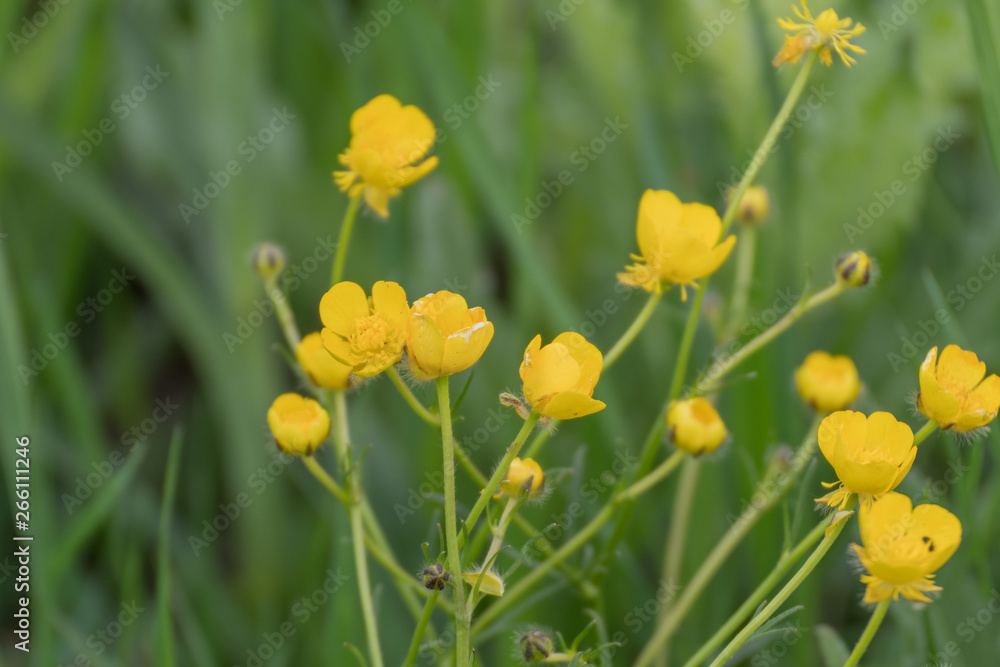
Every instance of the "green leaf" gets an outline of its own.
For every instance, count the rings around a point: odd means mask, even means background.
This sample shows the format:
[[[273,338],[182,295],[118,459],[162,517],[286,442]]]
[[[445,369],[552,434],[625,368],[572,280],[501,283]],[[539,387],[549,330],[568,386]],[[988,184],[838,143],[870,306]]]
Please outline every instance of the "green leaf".
[[[820,653],[825,667],[839,667],[847,661],[850,652],[846,644],[834,628],[824,624],[820,624],[814,628]]]

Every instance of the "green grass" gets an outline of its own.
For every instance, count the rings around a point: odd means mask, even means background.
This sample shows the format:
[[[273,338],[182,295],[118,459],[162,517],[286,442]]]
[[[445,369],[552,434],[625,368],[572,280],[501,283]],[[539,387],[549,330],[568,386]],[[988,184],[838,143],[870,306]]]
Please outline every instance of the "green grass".
[[[437,170],[393,201],[388,223],[363,212],[354,233],[346,275],[365,286],[382,279],[399,281],[411,297],[450,288],[486,309],[497,330],[455,417],[458,443],[501,423],[471,456],[488,473],[521,425],[496,399],[501,390],[519,391],[518,364],[530,338],[581,329],[606,351],[640,311],[644,297],[616,290],[614,275],[635,250],[635,211],[643,189],[662,188],[720,207],[719,189],[759,143],[796,72],[769,65],[782,39],[774,18],[791,14],[786,0],[628,3],[587,0],[551,28],[559,3],[400,2],[403,9],[348,64],[341,50],[386,2],[321,3],[69,2],[17,50],[8,36],[0,50],[0,243],[0,456],[10,499],[15,436],[31,436],[32,652],[27,656],[0,642],[3,665],[67,665],[81,655],[98,665],[240,665],[287,621],[295,629],[267,665],[354,664],[345,642],[365,647],[353,578],[313,611],[296,603],[320,590],[330,571],[353,577],[347,515],[297,462],[280,466],[264,417],[269,403],[298,384],[282,355],[276,317],[241,330],[266,298],[247,257],[258,240],[279,242],[305,277],[289,297],[303,332],[315,330],[332,258],[316,261],[336,238],[347,199],[331,183],[353,110],[383,91],[419,106],[445,133]],[[895,2],[837,2],[835,9],[868,25],[857,66],[816,69],[801,112],[760,175],[775,199],[773,218],[760,230],[749,314],[762,315],[782,292],[826,284],[837,255],[861,247],[879,262],[879,280],[812,313],[740,369],[757,375],[724,390],[719,404],[734,442],[702,464],[681,578],[689,578],[752,491],[777,443],[799,443],[812,417],[793,392],[792,371],[813,348],[852,355],[866,384],[858,410],[889,410],[919,429],[909,401],[917,386],[916,369],[928,347],[960,341],[1000,370],[1000,279],[976,280],[980,267],[1000,246],[998,23],[993,3],[927,3],[893,23]],[[921,611],[894,603],[863,664],[914,666],[956,643],[950,665],[987,665],[996,655],[1000,618],[969,635],[963,620],[983,608],[1000,581],[1000,437],[995,434],[966,447],[940,434],[928,441],[901,490],[916,498],[928,493],[963,520],[964,544],[939,575],[942,598]],[[623,452],[637,452],[667,389],[687,308],[675,290],[667,294],[639,339],[602,378],[595,395],[609,405],[599,415],[563,424],[540,456],[554,490],[544,504],[521,510],[539,528],[578,501],[594,516],[586,488]],[[574,638],[595,615],[604,635],[627,637],[610,664],[630,664],[653,628],[634,614],[658,589],[676,479],[640,499],[594,610],[556,574],[478,648],[482,665],[512,664],[513,631],[538,624]],[[382,379],[349,396],[354,445],[366,450],[364,485],[403,567],[417,575],[426,565],[421,542],[437,549],[441,486],[423,499],[418,488],[440,470],[440,441]],[[857,531],[850,525],[817,572],[789,599],[805,632],[778,664],[820,664],[820,643],[854,645],[868,617],[845,547]],[[672,641],[672,663],[681,664],[769,572],[785,539],[778,509],[739,547]],[[384,569],[372,561],[376,609],[388,664],[401,664],[415,623]],[[180,210],[232,159],[242,170],[188,225]],[[107,118],[116,125],[60,182],[52,165]],[[735,18],[681,73],[674,59],[726,8]],[[250,163],[238,147],[286,107],[295,116]],[[99,656],[88,638],[109,626],[132,599],[146,609]],[[18,371],[72,322],[80,331],[26,384]],[[526,227],[513,221],[565,169],[574,181]],[[158,65],[170,74],[126,115],[113,103]],[[113,456],[123,462],[70,514],[63,499]],[[4,32],[18,34],[40,6],[6,2],[0,9]],[[713,280],[706,302],[709,314],[728,300],[734,274],[731,260]],[[99,312],[88,310],[122,266],[136,277]],[[577,152],[617,119],[626,126],[591,162]],[[453,109],[476,91],[481,76],[501,84],[464,118]],[[713,341],[706,326],[696,339],[689,381],[707,364]],[[211,542],[205,527],[235,504],[241,514]],[[833,471],[820,460],[802,492],[809,499]],[[457,498],[467,511],[479,490],[460,472]],[[13,578],[4,587],[5,638],[11,636]],[[920,336],[938,311],[949,318],[932,336]],[[948,468],[969,470],[936,493]],[[885,210],[864,229],[857,210]],[[157,399],[180,405],[158,422]],[[398,520],[397,509],[415,497],[414,513]],[[438,611],[431,619],[439,635],[449,626]],[[583,517],[565,529],[562,543],[586,523]],[[814,523],[807,505],[798,536]],[[191,535],[208,542],[195,555]]]

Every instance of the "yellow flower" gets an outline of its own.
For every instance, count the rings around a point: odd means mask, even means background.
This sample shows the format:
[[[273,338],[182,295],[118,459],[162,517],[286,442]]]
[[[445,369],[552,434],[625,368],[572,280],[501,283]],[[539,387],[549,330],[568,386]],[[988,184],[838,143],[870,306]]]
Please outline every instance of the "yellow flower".
[[[378,281],[373,287],[371,300],[366,296],[364,290],[355,283],[346,281],[334,285],[321,299],[320,314],[324,327],[322,334],[323,344],[333,357],[352,368],[354,373],[361,377],[373,377],[401,360],[403,347],[406,341],[408,306],[405,293],[399,285],[393,282]]]
[[[995,418],[1000,408],[1000,377],[994,374],[984,378],[986,371],[985,363],[980,361],[974,352],[963,350],[955,345],[947,345],[938,359],[938,350],[936,346],[930,350],[920,368],[919,375],[920,391],[917,402],[919,410],[929,418],[937,420],[942,428],[965,432],[985,426]]]
[[[852,25],[852,19],[848,18],[841,19],[833,9],[827,9],[814,18],[806,5],[806,1],[802,0],[802,11],[793,5],[793,12],[806,23],[799,23],[791,19],[778,19],[778,24],[785,30],[795,34],[786,36],[783,47],[774,59],[772,64],[777,67],[785,63],[796,63],[806,53],[814,49],[820,49],[820,60],[828,66],[832,66],[832,57],[831,48],[837,52],[846,66],[850,67],[856,61],[847,51],[864,54],[865,50],[851,43],[850,39],[865,32],[866,28],[860,24]]]
[[[329,415],[318,402],[295,393],[286,393],[275,399],[268,411],[267,416],[270,429],[279,447],[288,454],[309,456],[329,435],[331,424]]]
[[[535,411],[546,417],[562,420],[585,416],[603,410],[605,403],[591,398],[603,365],[603,357],[599,350],[582,336],[572,332],[565,332],[556,337],[552,343],[542,347],[540,335],[536,336],[526,348],[520,370],[525,398]]]
[[[770,212],[770,195],[765,187],[753,184],[746,189],[739,203],[737,210],[737,219],[744,224],[753,226],[758,224],[767,218]],[[731,204],[732,190],[727,196],[727,204]]]
[[[334,358],[324,346],[320,332],[313,332],[304,337],[295,350],[296,357],[304,372],[317,387],[342,390],[348,387],[352,368]]]
[[[428,295],[414,302],[410,310],[407,343],[406,347],[410,370],[417,379],[427,380],[443,375],[450,375],[463,371],[477,362],[492,339],[494,332],[493,324],[487,320],[484,310],[480,307],[469,309],[463,297],[447,290]]]
[[[850,545],[869,574],[861,576],[861,582],[867,585],[863,603],[876,603],[891,597],[895,600],[901,595],[907,599],[920,602],[931,602],[925,593],[941,591],[933,582],[934,574],[953,554],[961,542],[962,529],[960,521],[949,511],[937,505],[925,504],[913,508],[909,497],[890,492],[869,506],[862,506],[859,512],[859,525],[863,547],[856,544]]]
[[[388,199],[400,195],[400,189],[420,179],[436,167],[438,160],[434,155],[420,162],[434,143],[436,129],[428,118],[417,106],[403,106],[394,96],[382,94],[376,97],[355,112],[351,117],[350,126],[352,137],[349,147],[339,156],[339,160],[348,170],[333,172],[336,185],[353,197],[363,192],[367,205],[383,218],[388,217]]]
[[[838,411],[828,416],[822,421],[818,430],[818,444],[824,456],[834,469],[840,481],[840,488],[817,500],[832,507],[843,508],[850,494],[856,494],[867,503],[895,488],[908,473],[917,453],[911,429],[886,412],[876,412],[866,418],[863,413],[851,411]],[[837,482],[822,484],[828,488],[838,486]]]
[[[677,447],[695,456],[714,451],[719,447],[728,435],[728,431],[723,421],[716,410],[708,400],[700,398],[673,401],[667,409],[666,422],[672,440]]]
[[[857,398],[861,387],[857,368],[849,357],[841,355],[835,356],[823,351],[814,351],[808,355],[802,365],[796,370],[795,379],[799,395],[817,412],[832,412],[843,410]]]
[[[534,499],[540,496],[544,489],[544,474],[542,468],[537,462],[530,458],[522,459],[515,457],[511,463],[494,497],[498,498],[504,495],[513,498],[519,498],[525,495],[530,499]]]
[[[865,252],[855,251],[839,257],[835,266],[835,273],[838,281],[847,287],[863,287],[869,283],[873,270],[874,264],[872,260]]]
[[[664,289],[664,282],[682,286],[682,299],[686,299],[685,287],[694,284],[695,280],[713,273],[727,258],[736,240],[734,235],[717,245],[721,234],[721,221],[713,207],[697,203],[683,204],[672,192],[647,190],[640,201],[637,228],[637,239],[641,255],[632,255],[635,264],[626,267],[626,271],[617,275],[623,284],[658,292]]]

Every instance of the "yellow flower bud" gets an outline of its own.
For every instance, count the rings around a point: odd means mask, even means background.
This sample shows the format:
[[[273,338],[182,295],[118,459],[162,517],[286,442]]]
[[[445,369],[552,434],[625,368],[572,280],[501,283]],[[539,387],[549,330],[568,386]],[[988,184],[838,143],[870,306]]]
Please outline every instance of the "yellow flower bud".
[[[876,412],[867,417],[862,412],[838,411],[828,416],[822,421],[818,430],[818,445],[824,456],[834,469],[840,481],[839,488],[816,501],[842,509],[852,492],[868,502],[895,489],[910,470],[917,452],[913,442],[913,434],[909,426],[896,420],[894,416],[886,412]],[[822,484],[828,488],[838,486],[838,482]]]
[[[861,386],[857,368],[849,357],[841,355],[835,356],[823,351],[814,351],[808,355],[802,365],[795,372],[796,386],[801,397],[817,412],[833,412],[846,409],[858,396]]]
[[[254,248],[251,261],[254,271],[266,280],[272,280],[277,278],[283,273],[286,263],[285,251],[274,243],[264,242],[259,244]]]
[[[288,454],[308,456],[329,436],[331,425],[329,415],[318,402],[295,393],[286,393],[275,399],[267,413],[269,427],[279,447]]]
[[[470,309],[463,297],[447,290],[428,295],[414,302],[410,310],[408,326],[407,355],[410,370],[417,379],[426,380],[463,371],[477,362],[492,339],[494,332],[493,324],[487,320],[484,310],[480,307]]]
[[[547,633],[537,630],[533,630],[523,635],[519,640],[522,655],[525,661],[529,663],[545,661],[553,651],[553,641],[551,636]]]
[[[304,337],[295,350],[296,357],[303,371],[316,386],[322,388],[342,390],[348,388],[352,368],[335,359],[324,346],[320,332],[313,332]]]
[[[762,222],[769,216],[771,201],[767,189],[758,185],[752,185],[746,189],[737,208],[737,218],[740,222],[752,226]]]
[[[520,370],[524,395],[534,411],[546,417],[563,420],[589,415],[604,409],[605,403],[591,398],[603,365],[603,357],[599,350],[582,336],[573,332],[565,332],[556,337],[553,342],[543,347],[540,335],[536,336],[526,348]]]
[[[672,192],[647,190],[640,201],[637,226],[637,240],[641,255],[632,255],[635,264],[627,266],[625,272],[617,274],[619,281],[623,284],[644,289],[651,292],[664,290],[664,284],[676,284],[682,286],[682,299],[686,297],[685,286],[693,285],[697,279],[714,273],[729,255],[737,238],[732,235],[719,244],[722,228],[721,221],[714,208],[700,203],[683,204]]]
[[[679,448],[695,456],[714,451],[719,447],[728,435],[728,430],[718,413],[708,400],[700,397],[672,402],[667,410],[666,421],[673,443]]]
[[[931,504],[914,507],[907,496],[892,492],[867,505],[862,505],[859,511],[859,526],[863,547],[856,544],[850,545],[868,573],[861,577],[861,582],[867,585],[863,603],[872,604],[889,598],[896,599],[901,595],[906,599],[918,602],[931,602],[926,593],[941,591],[933,582],[934,574],[955,552],[961,541],[962,527],[958,518],[944,508]]]
[[[963,350],[955,345],[949,345],[944,348],[939,360],[937,346],[930,350],[920,368],[919,374],[920,390],[917,401],[918,408],[928,418],[937,420],[942,428],[962,432],[966,432],[986,426],[996,417],[1000,408],[1000,377],[994,374],[985,378],[986,366],[974,352]]]
[[[847,287],[861,287],[867,285],[870,279],[873,268],[873,263],[871,259],[866,253],[859,251],[854,251],[839,258],[836,263],[835,272],[838,280]]]
[[[400,361],[406,340],[408,306],[405,293],[399,285],[393,282],[380,281],[374,284],[370,301],[360,286],[352,282],[344,281],[333,286],[321,299],[320,314],[324,327],[322,334],[323,344],[334,358],[351,367],[356,375],[363,377],[374,377]]]
[[[498,491],[494,497],[505,495],[512,498],[519,498],[526,495],[530,499],[534,499],[540,496],[544,489],[544,473],[539,464],[532,459],[522,459],[515,457],[511,463],[499,487]]]
[[[350,119],[351,139],[349,147],[339,156],[339,160],[348,170],[334,172],[334,179],[339,188],[353,197],[362,192],[368,206],[383,218],[388,217],[388,200],[400,194],[402,188],[420,179],[437,166],[439,160],[435,155],[422,160],[434,143],[436,132],[433,124],[423,111],[412,105],[403,106],[394,96],[384,94],[376,97],[355,112]]]

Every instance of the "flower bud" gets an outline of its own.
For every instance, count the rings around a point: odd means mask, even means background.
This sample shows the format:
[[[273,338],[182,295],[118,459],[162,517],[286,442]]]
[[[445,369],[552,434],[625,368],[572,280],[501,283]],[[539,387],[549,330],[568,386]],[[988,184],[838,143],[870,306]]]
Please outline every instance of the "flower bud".
[[[273,280],[278,278],[284,271],[286,264],[286,258],[284,250],[280,247],[270,242],[264,242],[257,245],[253,251],[251,261],[254,271],[259,275],[266,280]]]
[[[671,439],[677,447],[695,456],[711,452],[718,448],[728,435],[728,430],[718,413],[708,400],[699,398],[674,401],[668,408],[666,419]]]
[[[542,662],[552,653],[553,647],[553,641],[550,635],[539,630],[533,630],[523,635],[519,641],[521,648],[523,657],[527,663]]]
[[[768,191],[763,186],[753,185],[746,189],[738,205],[736,214],[739,221],[744,224],[753,226],[763,222],[768,216],[770,212],[770,197]],[[727,197],[732,198],[732,190]]]
[[[836,263],[835,271],[838,280],[847,287],[863,287],[869,283],[873,267],[872,259],[865,253],[860,251],[854,251],[839,258]]]
[[[846,409],[858,396],[861,386],[857,368],[849,357],[842,355],[835,356],[823,351],[815,351],[810,353],[795,373],[795,380],[798,393],[817,412],[834,412]]]
[[[441,564],[432,564],[423,570],[424,587],[430,590],[443,590],[450,579],[450,573],[445,570]]]
[[[499,400],[500,404],[509,407],[513,407],[520,417],[525,420],[530,416],[531,408],[524,403],[520,398],[508,392],[502,392],[499,396]]]
[[[276,398],[267,413],[269,427],[279,447],[288,454],[308,456],[329,436],[331,423],[329,415],[318,402],[295,393],[286,393]]]
[[[539,464],[530,458],[524,459],[514,458],[510,465],[495,497],[506,495],[512,498],[520,498],[526,495],[530,499],[535,499],[542,494],[544,487],[544,474]]]

